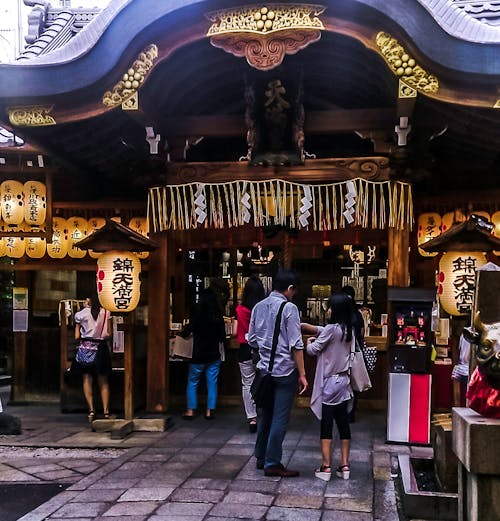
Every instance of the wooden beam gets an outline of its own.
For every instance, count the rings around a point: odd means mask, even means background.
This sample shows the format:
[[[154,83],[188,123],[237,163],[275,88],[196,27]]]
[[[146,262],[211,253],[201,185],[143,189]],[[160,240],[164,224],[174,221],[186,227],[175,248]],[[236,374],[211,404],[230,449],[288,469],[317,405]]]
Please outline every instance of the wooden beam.
[[[353,132],[357,130],[365,130],[383,127],[392,128],[396,119],[396,108],[376,108],[374,109],[335,109],[319,111],[307,111],[305,119],[304,132],[311,134]],[[160,133],[167,138],[175,136],[193,136],[216,137],[244,136],[247,130],[243,115],[210,115],[206,116],[183,117],[179,116],[169,118],[161,124]]]

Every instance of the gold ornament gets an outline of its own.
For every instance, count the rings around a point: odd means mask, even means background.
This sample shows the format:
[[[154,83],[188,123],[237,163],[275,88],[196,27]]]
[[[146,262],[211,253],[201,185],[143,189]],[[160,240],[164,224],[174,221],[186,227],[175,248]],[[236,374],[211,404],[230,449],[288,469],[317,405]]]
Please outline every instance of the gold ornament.
[[[123,76],[121,80],[114,86],[112,90],[104,93],[102,101],[104,105],[111,108],[116,106],[121,105],[124,110],[137,110],[138,106],[138,102],[137,91],[144,82],[147,76],[152,69],[155,61],[158,56],[158,49],[156,45],[151,44],[142,52]],[[126,102],[133,97],[135,98],[132,104]]]
[[[9,117],[9,121],[16,126],[48,126],[56,124],[56,120],[50,114],[54,106],[24,106],[22,107],[8,107],[7,110]]]
[[[439,83],[436,77],[428,73],[416,63],[416,62],[404,49],[395,38],[388,34],[380,31],[376,36],[376,42],[380,52],[395,74],[407,85],[417,90],[427,94],[432,94],[437,92],[439,88]]]

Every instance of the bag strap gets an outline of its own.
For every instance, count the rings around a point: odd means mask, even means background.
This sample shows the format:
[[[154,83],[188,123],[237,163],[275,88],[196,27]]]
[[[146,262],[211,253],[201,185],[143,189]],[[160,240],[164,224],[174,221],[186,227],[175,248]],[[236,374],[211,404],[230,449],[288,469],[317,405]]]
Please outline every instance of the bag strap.
[[[348,373],[350,374],[352,365],[354,359],[355,353],[355,345],[356,341],[354,332],[354,328],[352,331],[352,336],[350,352],[349,361]]]
[[[100,330],[99,338],[102,338],[102,334],[104,329],[104,327],[106,323],[107,315],[108,311],[106,310],[104,310],[104,315],[101,327],[101,332]]]
[[[276,352],[279,334],[280,330],[281,320],[283,309],[287,302],[286,301],[281,303],[277,316],[274,329],[272,344],[270,359],[268,368],[268,372],[271,373],[273,368]]]

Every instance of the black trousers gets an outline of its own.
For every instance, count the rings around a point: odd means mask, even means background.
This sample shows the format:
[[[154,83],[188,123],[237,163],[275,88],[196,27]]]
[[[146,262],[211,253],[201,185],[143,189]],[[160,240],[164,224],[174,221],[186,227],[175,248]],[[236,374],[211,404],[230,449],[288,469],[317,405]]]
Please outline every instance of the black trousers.
[[[320,439],[333,439],[333,422],[335,421],[338,429],[340,440],[346,440],[351,439],[351,434],[347,409],[348,401],[345,401],[340,404],[334,405],[330,405],[322,404],[322,417],[320,425]]]

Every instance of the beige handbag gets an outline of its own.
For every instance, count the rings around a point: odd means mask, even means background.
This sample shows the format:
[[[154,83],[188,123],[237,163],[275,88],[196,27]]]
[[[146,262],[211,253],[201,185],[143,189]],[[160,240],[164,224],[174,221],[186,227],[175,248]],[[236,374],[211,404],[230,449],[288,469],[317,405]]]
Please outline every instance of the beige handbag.
[[[191,359],[193,352],[193,336],[192,334],[185,338],[179,335],[178,334],[175,338],[173,353],[172,353],[174,357],[186,359]]]
[[[353,340],[351,346],[351,362],[349,370],[350,376],[350,382],[354,391],[361,392],[368,390],[372,387],[371,381],[364,361],[363,352],[355,350],[355,344],[354,331],[353,334]]]

